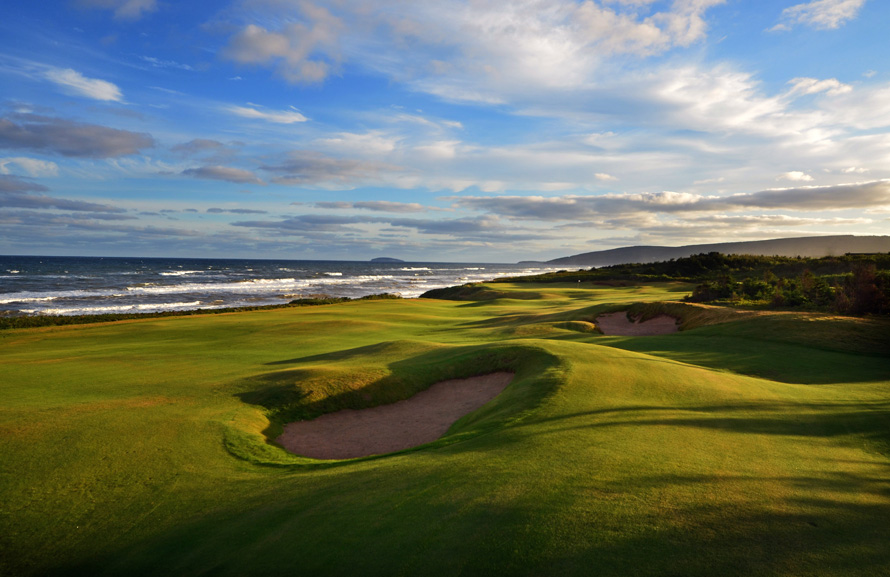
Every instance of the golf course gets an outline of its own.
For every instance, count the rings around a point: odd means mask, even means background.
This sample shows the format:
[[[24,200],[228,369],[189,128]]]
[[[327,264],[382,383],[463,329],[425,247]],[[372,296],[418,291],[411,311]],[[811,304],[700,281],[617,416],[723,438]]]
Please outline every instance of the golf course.
[[[890,575],[890,318],[800,311],[747,309],[681,302],[693,289],[693,283],[501,283],[482,284],[465,300],[382,299],[0,331],[0,575],[243,575],[864,576]],[[344,459],[315,459],[288,452],[276,441],[291,423],[398,403],[443,381],[504,373],[512,375],[502,393],[456,421],[440,439],[396,452]],[[614,320],[676,319],[666,334],[617,334],[600,326],[599,317]]]

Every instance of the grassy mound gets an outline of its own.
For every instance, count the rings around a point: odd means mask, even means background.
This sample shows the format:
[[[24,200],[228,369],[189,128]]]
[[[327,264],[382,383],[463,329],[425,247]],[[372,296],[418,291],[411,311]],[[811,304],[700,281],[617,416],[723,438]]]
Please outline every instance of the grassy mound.
[[[437,289],[433,289],[422,294],[420,298],[440,299],[462,301],[486,301],[505,298],[516,299],[539,299],[543,296],[536,291],[520,290],[507,291],[507,290],[494,289],[484,284],[477,283]]]
[[[589,321],[577,320],[573,320],[558,324],[557,327],[567,330],[583,333],[597,333],[599,332],[595,324]]]
[[[332,305],[0,331],[0,575],[251,575],[281,572],[318,575],[773,575],[873,576],[887,573],[890,507],[890,363],[885,322],[811,313],[747,312],[673,302],[689,285],[497,285],[507,293],[530,291],[538,298],[467,302],[431,299],[350,301]],[[444,378],[468,376],[500,369],[516,370],[514,382],[494,401],[457,422],[443,439],[411,451],[326,464],[290,455],[269,441],[284,422],[345,408],[393,402]],[[671,314],[683,319],[684,331],[661,337],[609,337],[590,327],[596,315],[621,310],[637,315]]]
[[[516,375],[510,387],[484,408],[458,422],[436,445],[449,444],[517,421],[534,409],[558,385],[558,381],[544,376],[558,364],[558,359],[533,346],[511,346],[439,347],[413,342],[401,342],[363,348],[344,358],[342,354],[324,355],[312,359],[313,364],[303,368],[267,373],[244,380],[237,386],[245,391],[235,394],[242,402],[263,407],[265,420],[254,420],[232,425],[226,432],[226,447],[234,455],[260,465],[316,464],[313,460],[285,454],[268,446],[281,434],[283,425],[290,422],[309,419],[344,409],[361,409],[393,403],[409,398],[439,381],[464,378],[506,370]],[[400,353],[415,355],[386,365],[381,365],[381,356]]]

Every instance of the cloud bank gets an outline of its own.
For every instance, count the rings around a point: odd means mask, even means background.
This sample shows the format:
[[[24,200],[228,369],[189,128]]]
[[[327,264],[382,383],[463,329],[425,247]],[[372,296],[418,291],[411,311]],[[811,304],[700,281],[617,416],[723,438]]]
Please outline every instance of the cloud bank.
[[[551,198],[538,196],[451,197],[455,205],[515,219],[557,221],[579,221],[618,216],[639,214],[711,212],[730,210],[771,209],[787,209],[797,211],[817,211],[874,208],[890,206],[890,180],[827,186],[777,189],[723,196],[706,196],[689,193],[668,192],[633,194],[611,194],[584,196],[571,195]]]
[[[181,171],[183,175],[204,179],[228,181],[228,182],[250,184],[265,184],[255,174],[247,170],[232,167],[220,166],[203,166],[201,167],[191,168]]]
[[[135,154],[144,149],[153,147],[156,143],[150,135],[58,118],[29,114],[18,114],[11,118],[0,118],[0,148],[19,150],[31,150],[51,152],[68,157],[97,158],[113,158]]]

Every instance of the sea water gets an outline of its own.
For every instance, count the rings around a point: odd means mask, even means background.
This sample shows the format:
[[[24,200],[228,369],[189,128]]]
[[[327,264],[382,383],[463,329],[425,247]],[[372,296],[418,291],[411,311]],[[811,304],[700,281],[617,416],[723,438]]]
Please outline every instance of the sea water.
[[[413,298],[431,289],[510,276],[536,274],[555,269],[543,265],[408,262],[400,263],[323,261],[220,259],[0,256],[0,312],[7,314],[30,314],[68,315],[151,312],[280,304],[296,299],[323,296],[354,298],[379,293],[396,293],[405,298]]]

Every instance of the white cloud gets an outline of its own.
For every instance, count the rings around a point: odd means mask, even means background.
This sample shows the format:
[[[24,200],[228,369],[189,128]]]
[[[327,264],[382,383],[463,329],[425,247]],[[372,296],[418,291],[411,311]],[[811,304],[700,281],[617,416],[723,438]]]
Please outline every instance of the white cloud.
[[[156,0],[79,0],[78,5],[89,8],[96,8],[113,10],[115,19],[120,20],[138,20],[144,13],[148,13],[157,10],[157,4]]]
[[[801,181],[812,181],[815,179],[810,175],[800,171],[790,171],[785,173],[784,173],[777,177],[776,180]]]
[[[170,60],[162,60],[156,57],[144,56],[140,56],[141,60],[145,61],[153,67],[158,68],[167,68],[178,69],[188,71],[194,71],[195,69],[189,65]]]
[[[595,176],[596,179],[602,181],[616,181],[619,179],[618,178],[612,175],[605,173],[596,173]]]
[[[0,174],[9,175],[14,173],[10,169],[10,165],[14,165],[18,166],[20,170],[29,176],[34,177],[53,177],[58,176],[59,168],[57,164],[53,162],[26,157],[8,157],[4,158],[0,158]]]
[[[414,124],[439,131],[444,131],[448,129],[463,129],[463,124],[459,121],[430,118],[417,114],[400,113],[393,115],[389,115],[385,118],[390,122],[407,123]]]
[[[610,132],[594,133],[590,134],[583,138],[582,142],[591,146],[604,147],[608,145],[608,141],[612,139],[616,136],[614,132],[608,131]]]
[[[652,78],[649,87],[641,86],[642,94],[668,108],[671,120],[691,128],[710,131],[729,130],[751,132],[765,130],[773,133],[777,127],[770,120],[784,111],[784,105],[777,99],[764,96],[759,89],[759,83],[751,74],[722,67],[706,70],[691,66],[674,69],[664,69]]]
[[[468,87],[470,82],[453,79],[449,79],[448,83],[444,83],[437,79],[432,80],[428,79],[423,79],[414,82],[414,87],[420,91],[428,93],[447,101],[451,101],[460,102],[464,101],[492,105],[502,105],[507,103],[506,99],[500,96],[496,96],[489,91]]]
[[[290,124],[298,122],[305,122],[309,120],[294,107],[289,110],[267,110],[261,109],[255,105],[249,105],[248,107],[236,106],[228,106],[223,109],[242,118],[259,119],[278,124]]]
[[[354,133],[342,132],[328,138],[318,139],[315,143],[323,148],[334,150],[345,153],[363,155],[381,155],[389,153],[395,149],[399,138],[387,135],[380,131],[371,131],[366,133]]]
[[[839,95],[824,104],[823,109],[828,116],[826,120],[849,127],[865,130],[884,128],[890,125],[890,84],[881,84],[867,87]]]
[[[375,174],[375,182],[396,188],[422,187],[431,190],[464,190],[472,186],[517,192],[557,190],[598,192],[614,187],[614,182],[601,175],[619,177],[623,190],[643,192],[656,183],[661,187],[685,191],[695,180],[699,186],[716,177],[725,178],[719,192],[730,193],[754,187],[767,188],[773,179],[792,168],[807,167],[810,175],[822,179],[814,170],[825,167],[837,174],[847,166],[884,166],[888,141],[877,143],[878,136],[855,135],[853,126],[877,129],[890,123],[890,85],[859,86],[849,91],[837,79],[797,79],[770,94],[755,75],[725,66],[705,67],[691,65],[654,71],[637,71],[615,78],[612,84],[566,93],[557,91],[530,96],[549,107],[540,112],[572,124],[549,141],[525,134],[519,142],[478,144],[476,129],[457,134],[439,119],[423,111],[386,108],[362,114],[362,126],[370,129],[318,135],[320,124],[300,147],[313,148],[334,157],[381,161],[404,168],[397,171],[383,169]],[[358,187],[367,177],[347,171],[336,182]],[[788,97],[788,90],[812,94],[797,99]],[[887,176],[882,172],[874,172],[875,178]],[[560,183],[557,189],[549,188],[552,182]]]
[[[790,30],[795,24],[800,24],[823,30],[837,28],[856,17],[866,0],[815,0],[811,2],[795,5],[783,10],[780,22],[771,30]]]
[[[461,143],[455,140],[443,140],[415,147],[415,150],[426,156],[436,159],[454,159],[457,153],[457,148]]]
[[[834,96],[852,91],[852,86],[840,82],[836,79],[819,80],[814,78],[801,77],[792,79],[788,84],[792,84],[792,89],[786,94],[789,96],[800,94],[804,95],[825,92],[830,96]]]
[[[537,90],[586,86],[602,62],[618,54],[642,58],[689,46],[707,37],[706,11],[726,0],[676,0],[668,6],[652,2],[577,2],[573,0],[518,0],[505,2],[495,0],[422,2],[346,0],[317,6],[309,2],[275,2],[276,13],[244,9],[241,23],[222,54],[235,62],[274,68],[280,76],[293,83],[317,83],[327,78],[342,60],[350,60],[410,84],[415,88],[448,99],[493,103],[504,102],[506,93],[521,94],[533,87]]]
[[[103,101],[110,101],[123,102],[123,96],[118,86],[110,82],[98,79],[89,78],[72,69],[50,68],[43,73],[46,79],[60,86],[68,93]]]
[[[582,22],[585,30],[603,50],[609,53],[628,53],[640,55],[648,55],[665,51],[673,46],[687,46],[705,37],[707,27],[703,17],[705,12],[713,6],[722,4],[724,0],[686,0],[674,2],[671,10],[657,13],[645,18],[639,19],[636,11],[623,13],[607,9],[592,2],[584,2],[579,6],[576,18]],[[651,2],[631,2],[642,6]]]
[[[537,183],[534,188],[541,191],[559,191],[570,190],[578,187],[575,183],[567,182],[560,182],[545,182]]]
[[[341,21],[325,8],[314,5],[309,2],[299,2],[301,21],[288,23],[277,30],[270,30],[252,23],[245,26],[232,38],[222,54],[227,58],[239,63],[274,67],[280,76],[290,83],[314,83],[323,81],[331,72],[333,67],[340,59],[339,37],[343,27]]]
[[[635,128],[643,124],[650,130],[660,127],[699,132],[694,141],[704,146],[717,142],[707,136],[745,135],[769,139],[760,143],[779,147],[782,156],[788,157],[790,145],[807,146],[798,150],[802,156],[812,156],[835,152],[832,148],[845,141],[853,129],[875,129],[890,126],[890,85],[878,85],[853,88],[835,79],[794,78],[790,89],[774,95],[766,93],[756,75],[723,65],[709,68],[690,65],[678,68],[664,68],[645,75],[639,74],[616,81],[612,87],[588,91],[586,102],[601,103],[588,106],[587,116],[606,113],[612,121],[622,121]],[[809,94],[826,94],[826,98],[802,100],[794,98]],[[720,139],[723,148],[734,146],[736,142]],[[737,143],[749,149],[752,142],[738,139]],[[556,107],[545,109],[546,113],[558,114]],[[580,101],[575,105],[580,109],[585,103]]]
[[[443,52],[451,54],[446,66],[439,66],[430,74],[420,74],[430,69],[408,66],[407,71],[417,74],[413,84],[417,89],[449,99],[494,103],[506,101],[506,95],[517,97],[540,91],[576,89],[595,83],[597,74],[605,61],[616,56],[647,57],[690,45],[706,36],[705,12],[724,0],[678,0],[665,10],[650,2],[632,7],[606,6],[601,3],[560,0],[529,0],[506,3],[489,0],[469,3],[438,2],[435,9],[409,9],[400,15],[414,24],[404,36],[419,53],[429,55],[425,62],[439,60]],[[396,76],[405,76],[406,70],[392,68],[393,55],[388,54],[377,65]],[[391,23],[396,35],[400,28]]]
[[[156,0],[126,0],[115,7],[115,18],[123,20],[132,20],[139,19],[145,13],[155,11],[157,8]]]

